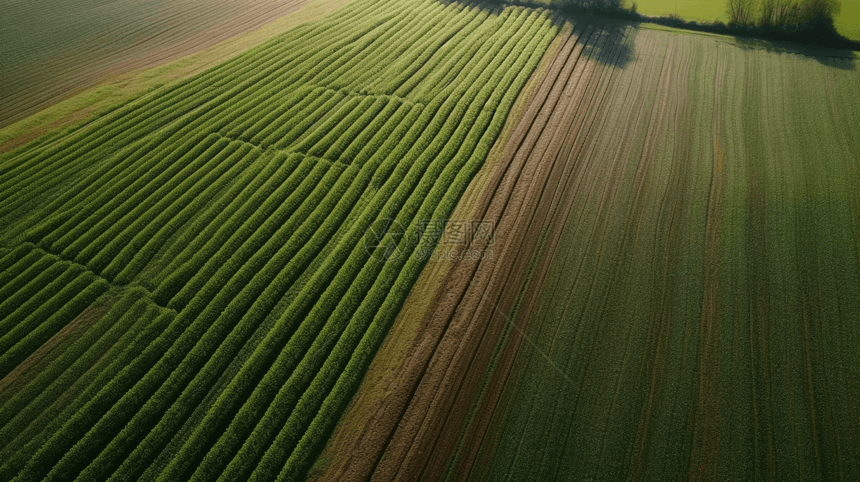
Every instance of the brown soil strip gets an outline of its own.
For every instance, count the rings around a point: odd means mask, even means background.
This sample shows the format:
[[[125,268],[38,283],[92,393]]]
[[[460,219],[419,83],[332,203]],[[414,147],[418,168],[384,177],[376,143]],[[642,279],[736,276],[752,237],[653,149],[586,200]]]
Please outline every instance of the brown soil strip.
[[[312,478],[319,480],[362,480],[371,475],[424,373],[446,328],[447,321],[433,316],[441,304],[457,302],[469,279],[459,281],[460,293],[443,290],[458,274],[453,274],[461,264],[473,270],[475,261],[458,263],[442,260],[431,260],[423,272],[382,347],[373,362],[363,383],[321,457],[321,467],[312,472]],[[557,60],[569,56],[571,43],[565,40],[571,35],[569,29],[552,44],[516,102],[505,128],[483,167],[471,184],[451,217],[458,220],[484,219],[488,203],[499,186],[516,149],[523,141],[562,66]],[[499,244],[500,229],[496,226],[494,246]],[[507,187],[509,193],[514,184],[509,183]]]
[[[559,206],[573,167],[571,154],[580,150],[571,145],[570,132],[582,133],[583,142],[595,118],[579,106],[594,101],[602,92],[591,78],[601,70],[596,62],[585,60],[584,43],[595,30],[588,18],[576,28],[568,25],[544,58],[546,74],[540,68],[533,78],[540,82],[534,94],[520,96],[528,102],[523,116],[515,122],[509,139],[501,138],[493,150],[502,156],[498,162],[486,165],[458,207],[474,205],[467,220],[495,222],[495,238],[492,246],[475,239],[467,249],[492,253],[483,259],[450,261],[448,266],[428,265],[364,382],[321,459],[323,466],[312,475],[318,480],[407,479],[439,480],[444,477],[458,447],[464,447],[455,473],[466,477],[505,382],[524,330],[520,319],[512,327],[509,316],[520,298],[523,312],[534,310],[537,290],[548,270],[548,257],[537,257],[540,249],[554,250],[564,224],[549,222],[556,216],[565,217],[570,203]],[[412,339],[400,335],[405,316],[422,322]],[[507,332],[511,334],[501,355],[493,355]],[[621,34],[622,28],[600,38],[600,44]],[[520,296],[527,279],[534,279],[525,297]],[[491,365],[497,367],[492,378],[486,376]],[[542,265],[533,266],[533,259],[542,259]],[[474,406],[484,394],[479,410]],[[473,421],[471,428],[465,435],[463,431]]]
[[[422,478],[432,479],[442,475],[462,427],[470,422],[469,415],[474,417],[467,432],[462,435],[462,451],[449,474],[451,478],[464,479],[468,476],[502,392],[532,314],[537,307],[537,296],[549,270],[551,257],[545,254],[554,252],[565,224],[552,221],[566,219],[572,205],[563,201],[572,175],[579,168],[577,158],[565,154],[581,150],[572,148],[571,139],[585,140],[594,123],[594,117],[585,115],[587,111],[581,106],[601,103],[603,90],[610,76],[601,75],[603,67],[581,57],[577,49],[567,62],[566,69],[573,68],[573,72],[565,78],[565,71],[557,80],[556,88],[564,89],[560,99],[551,96],[544,105],[544,110],[551,118],[531,153],[525,143],[521,148],[520,155],[527,154],[523,170],[537,169],[534,178],[519,178],[518,183],[527,184],[529,192],[515,195],[524,199],[523,206],[511,230],[513,248],[503,253],[505,260],[511,257],[517,258],[509,271],[493,273],[489,287],[476,286],[477,274],[469,290],[482,290],[496,297],[485,298],[470,321],[474,325],[488,324],[476,350],[468,345],[461,349],[464,353],[477,352],[470,366],[452,364],[448,371],[449,378],[465,376],[461,387],[450,396],[455,398],[440,434],[435,441],[432,456],[421,474]],[[471,415],[469,408],[487,375],[492,350],[498,346],[506,327],[512,328],[479,407]],[[402,467],[398,478],[416,477],[421,467]],[[431,417],[427,417],[429,427],[442,424]],[[518,299],[523,302],[517,314],[513,313]],[[530,263],[539,259],[540,263],[532,266],[533,272],[529,278]],[[542,237],[546,246],[537,246]],[[446,419],[441,411],[434,416]],[[421,439],[412,443],[420,448]]]
[[[551,134],[558,130],[558,119],[550,117],[578,60],[582,48],[574,49],[578,35],[574,35],[563,50],[554,69],[558,74],[548,76],[546,82],[555,80],[546,99],[535,99],[543,104],[539,115],[530,123],[522,126],[530,131],[517,150],[509,144],[510,160],[495,192],[489,192],[483,219],[495,220],[496,226],[496,244],[492,247],[494,258],[476,263],[457,263],[446,281],[444,294],[428,321],[435,324],[448,323],[447,328],[413,397],[374,475],[379,480],[425,479],[438,480],[443,474],[490,361],[493,351],[507,324],[507,316],[512,310],[539,242],[547,205],[540,203],[543,194],[552,195],[554,189],[546,186],[549,178],[556,182],[560,176],[549,176],[553,168],[562,169],[554,161],[558,140],[550,146]]]

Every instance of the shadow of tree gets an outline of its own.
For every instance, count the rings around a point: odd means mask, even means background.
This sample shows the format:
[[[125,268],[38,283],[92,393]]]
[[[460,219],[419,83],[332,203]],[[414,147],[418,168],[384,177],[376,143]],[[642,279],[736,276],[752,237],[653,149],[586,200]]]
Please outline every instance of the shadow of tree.
[[[634,23],[581,14],[576,16],[576,26],[583,31],[578,41],[584,44],[583,55],[603,65],[625,70],[635,59],[635,40],[639,30]]]
[[[553,14],[553,23],[559,31],[569,22],[581,35],[579,41],[584,44],[583,55],[604,65],[624,69],[635,59],[634,40],[638,30],[636,26],[638,22],[610,17],[602,13],[619,8],[622,0],[568,0],[550,4],[550,0],[543,3],[537,1],[451,0],[436,0],[444,4],[458,3],[487,12],[493,15],[501,15],[506,7],[521,7],[539,9],[545,9]]]
[[[764,50],[771,52],[799,55],[808,59],[816,61],[826,66],[844,70],[854,70],[856,67],[856,58],[852,50],[838,49],[810,46],[788,42],[776,41],[734,36],[736,45],[743,50]]]
[[[596,11],[605,11],[607,12],[624,10],[623,0],[557,0],[551,4],[564,8],[565,7],[570,7],[582,9],[588,9]]]
[[[623,0],[436,0],[445,4],[458,3],[481,9],[495,15],[501,14],[505,7],[514,6],[547,10],[553,13],[555,26],[560,29],[567,22],[577,25],[589,25],[593,29],[590,35],[582,40],[585,45],[585,51],[594,60],[604,65],[625,69],[635,58],[634,39],[640,23],[652,23],[680,29],[719,34],[733,37],[737,46],[743,49],[765,49],[769,51],[798,55],[838,69],[856,70],[856,58],[852,46],[858,43],[832,37],[832,33],[811,31],[801,38],[795,39],[782,38],[772,32],[759,32],[754,29],[726,25],[718,22],[709,24],[686,21],[676,17],[647,17],[625,9]]]

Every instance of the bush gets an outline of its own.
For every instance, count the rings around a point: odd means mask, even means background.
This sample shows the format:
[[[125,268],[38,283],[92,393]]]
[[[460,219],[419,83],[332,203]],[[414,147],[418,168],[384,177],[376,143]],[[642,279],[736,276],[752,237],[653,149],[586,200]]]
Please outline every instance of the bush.
[[[758,3],[754,0],[729,0],[727,4],[727,14],[729,18],[729,25],[734,25],[748,27],[756,26],[766,29],[772,29],[779,28],[784,30],[790,26],[796,31],[825,27],[833,28],[833,22],[841,9],[841,3],[837,0],[762,0]]]

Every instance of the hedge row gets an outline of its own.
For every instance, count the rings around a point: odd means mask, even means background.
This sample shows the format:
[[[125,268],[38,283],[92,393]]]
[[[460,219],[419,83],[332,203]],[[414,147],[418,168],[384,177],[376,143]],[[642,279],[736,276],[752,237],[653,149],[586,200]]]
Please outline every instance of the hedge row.
[[[268,128],[280,124],[276,121],[283,117],[289,118],[302,110],[306,104],[312,101],[319,88],[314,89],[309,86],[283,86],[279,84],[273,84],[272,89],[296,89],[284,98],[273,95],[266,91],[261,92],[259,103],[245,115],[243,121],[230,130],[224,129],[229,137],[249,142],[260,132]]]
[[[387,31],[391,32],[395,31],[392,27],[402,20],[403,14],[409,12],[413,7],[410,2],[400,1],[391,6],[387,9],[374,15],[363,15],[352,21],[361,26],[361,29],[352,29],[351,33],[343,44],[334,44],[322,41],[318,46],[317,52],[308,58],[293,77],[297,83],[303,83],[314,84],[316,79],[324,78],[344,65],[361,56],[366,54],[366,47]],[[337,59],[331,62],[321,62],[327,58]]]
[[[295,57],[300,55],[310,56],[313,51],[311,43],[299,52],[268,52],[264,58],[256,58],[251,62],[231,64],[236,68],[227,75],[217,78],[217,84],[212,84],[217,76],[206,76],[208,83],[194,83],[195,89],[190,89],[186,92],[177,92],[178,102],[165,101],[150,113],[142,113],[132,121],[112,124],[110,132],[94,134],[87,142],[71,152],[65,150],[52,156],[55,164],[61,155],[72,155],[76,161],[60,165],[63,169],[90,164],[117,151],[126,155],[114,156],[122,158],[146,141],[145,137],[157,128],[172,126],[180,129],[178,136],[193,131],[212,118],[222,119],[225,124],[233,117],[224,114],[231,111],[232,100],[241,98],[254,90],[254,86],[266,85],[281,70],[290,70],[295,67],[296,61],[300,62],[307,59]],[[68,174],[68,170],[60,171],[53,169],[49,181],[65,178],[56,174]],[[59,181],[51,183],[40,182],[46,189],[34,194],[38,194],[56,186]],[[10,211],[29,201],[20,195],[20,202],[9,206]],[[18,184],[32,185],[33,179],[18,179]],[[322,62],[326,61],[315,53],[313,57]],[[159,121],[153,122],[151,117],[156,115]],[[224,86],[233,86],[228,91]],[[222,126],[215,125],[215,131]],[[0,216],[8,212],[2,211]],[[46,209],[48,213],[54,210]]]
[[[167,377],[158,377],[154,380],[144,378],[158,362],[170,357],[162,358],[170,349],[187,324],[170,312],[164,312],[159,318],[174,318],[169,326],[137,356],[104,385],[98,388],[97,393],[67,419],[31,456],[18,476],[19,481],[54,480],[68,480],[73,474],[64,471],[65,464],[58,470],[51,471],[62,458],[74,466],[81,463],[87,459],[75,459],[76,447],[90,448],[94,444],[104,445],[120,428],[118,419],[127,414],[129,407],[137,405],[134,400],[140,390],[153,390],[159,381]],[[83,441],[84,435],[87,435],[88,444]],[[155,323],[161,324],[162,320],[156,319]]]
[[[33,251],[34,245],[31,243],[24,243],[13,249],[4,250],[4,254],[0,258],[0,287],[9,281],[26,269],[26,264],[21,266],[16,272],[10,269]]]
[[[304,153],[308,155],[313,148],[327,140],[332,143],[336,135],[342,134],[349,125],[346,121],[353,121],[360,115],[362,110],[367,108],[374,100],[370,97],[361,97],[347,94],[343,101],[339,102],[335,107],[324,114],[314,126],[296,139],[291,146],[291,150]]]
[[[296,302],[285,314],[258,350],[242,371],[248,374],[244,378],[250,379],[246,384],[253,383],[255,376],[254,371],[265,373],[263,381],[258,384],[255,394],[259,394],[262,387],[271,386],[276,387],[283,384],[271,379],[291,372],[290,366],[295,367],[299,356],[306,351],[301,340],[310,340],[309,335],[315,330],[309,322],[317,320],[323,321],[327,319],[334,307],[332,302],[339,300],[338,309],[347,310],[343,307],[356,298],[348,296],[343,297],[341,292],[335,287],[341,283],[329,283],[325,276],[318,273],[304,289],[302,293],[297,297]],[[367,225],[359,222],[352,232],[353,240],[342,241],[340,253],[346,254],[344,248],[353,248],[346,265],[337,274],[337,279],[348,280],[356,279],[349,268],[350,264],[356,268],[362,265],[367,256],[362,247],[358,241]],[[306,322],[299,326],[299,331],[290,340],[286,348],[275,362],[274,366],[267,362],[281,343],[278,339],[290,331],[286,325],[290,320],[291,316],[296,317],[302,313],[302,303],[306,306],[310,299],[315,299],[320,291],[324,291],[322,299],[314,306],[312,311],[304,318]],[[414,166],[407,154],[407,159],[398,163],[404,169],[409,169],[413,175],[409,177],[416,183],[423,175],[422,168]],[[398,186],[401,176],[392,176],[391,182],[387,183],[390,190],[396,189],[404,194],[409,194],[410,190],[402,186]],[[244,391],[241,386],[236,384],[236,379],[222,396],[222,400],[231,393],[240,393]],[[381,191],[374,199],[378,205],[385,202],[392,193]],[[228,406],[217,404],[210,410],[210,414],[216,414],[230,411]],[[399,206],[397,202],[388,202],[390,214],[395,214]],[[334,253],[328,266],[334,267],[340,264],[336,260],[339,253]],[[443,115],[433,124],[437,129],[442,127],[442,120],[448,115]],[[265,407],[271,400],[271,396],[267,397],[261,395]],[[420,147],[421,143],[404,142],[404,147],[412,144]],[[418,149],[411,149],[412,158],[418,155]],[[417,123],[418,129],[414,129],[414,133],[420,133],[423,129],[419,128],[422,123]],[[367,211],[370,216],[375,210],[373,206],[369,206]],[[421,156],[427,162],[431,161],[433,156]],[[402,157],[396,154],[390,158],[401,161]],[[259,362],[260,369],[254,370],[255,361]],[[448,130],[453,130],[455,126],[448,124]],[[382,212],[379,217],[385,217],[389,213]],[[302,335],[300,331],[307,331],[308,335]],[[291,352],[293,356],[282,356]],[[205,422],[200,426],[211,426]],[[322,266],[321,272],[328,271]],[[242,373],[236,378],[243,379]],[[368,221],[373,218],[365,217]],[[183,459],[179,457],[175,460]],[[267,346],[271,347],[268,351]]]
[[[244,145],[237,142],[230,143],[227,139],[217,138],[216,142],[204,149],[205,144],[196,146],[160,176],[128,197],[127,201],[121,203],[93,228],[78,239],[82,248],[77,258],[79,262],[86,261],[89,267],[100,273],[124,245],[129,244],[129,238],[139,232],[174,203],[181,200],[191,200],[210,183],[215,182],[231,165],[224,161],[229,158],[235,161],[233,154]],[[125,191],[120,197],[126,197]]]
[[[253,131],[249,131],[253,125],[248,127],[240,126],[232,135],[239,136],[243,136],[246,132],[254,134],[246,137],[248,141],[256,145],[268,146],[272,144],[272,141],[266,142],[266,139],[273,138],[277,139],[285,133],[292,129],[295,124],[290,124],[290,120],[299,118],[299,114],[310,108],[311,112],[316,109],[334,95],[334,91],[320,87],[315,87],[308,94],[303,96],[300,100],[291,105],[289,110],[266,125],[261,125],[254,127]]]
[[[147,201],[165,194],[185,177],[179,173],[187,175],[194,167],[194,161],[219,151],[227,145],[227,141],[213,134],[201,139],[196,136],[177,149],[172,150],[164,159],[158,155],[151,155],[134,174],[129,176],[131,183],[118,186],[109,196],[103,195],[86,205],[65,225],[62,234],[53,234],[46,236],[46,240],[57,238],[50,246],[51,252],[61,252],[64,258],[73,260],[85,265],[95,249],[100,249],[106,241],[103,237],[100,244],[95,244],[96,239],[110,227],[130,222],[134,215]],[[191,164],[191,169],[185,170]]]
[[[348,164],[352,164],[360,151],[377,139],[376,144],[383,142],[385,138],[382,131],[394,117],[403,118],[408,110],[402,102],[396,99],[391,99],[380,112],[374,115],[370,123],[353,139],[347,143],[343,143],[339,142],[332,146],[329,150],[323,157],[330,158],[334,153],[338,153],[337,157],[339,161]],[[393,124],[388,130],[389,134],[393,128]]]

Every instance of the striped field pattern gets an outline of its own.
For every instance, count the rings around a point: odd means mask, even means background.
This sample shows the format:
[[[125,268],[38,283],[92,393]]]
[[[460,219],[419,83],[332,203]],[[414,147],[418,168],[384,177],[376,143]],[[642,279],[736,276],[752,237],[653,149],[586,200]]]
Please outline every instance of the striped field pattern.
[[[512,335],[522,339],[512,367],[497,379],[504,385],[490,422],[486,409],[476,415],[487,428],[465,446],[459,475],[477,480],[556,480],[575,474],[583,480],[855,480],[860,476],[860,120],[860,76],[852,58],[818,58],[773,51],[724,38],[629,27],[619,31],[613,50],[634,52],[624,69],[601,65],[569,48],[570,77],[558,77],[575,106],[565,115],[563,102],[556,109],[558,131],[566,132],[564,144],[548,158],[558,164],[563,186],[558,218],[545,228],[560,235],[539,261],[547,267],[532,313],[505,320]],[[581,27],[568,43],[581,42],[589,30]]]
[[[73,342],[63,344],[48,369],[0,393],[0,480],[296,480],[305,476],[427,260],[411,254],[419,220],[447,217],[497,138],[514,100],[558,30],[548,11],[511,7],[495,11],[425,0],[359,0],[321,21],[305,24],[207,72],[123,106],[87,128],[51,145],[19,149],[0,156],[0,219],[3,223],[0,288],[11,295],[2,306],[3,375],[40,358],[36,349],[103,294],[97,321]],[[395,243],[407,255],[381,262],[363,244],[365,233],[380,218],[408,228],[406,237],[384,236],[377,252],[389,252]],[[22,311],[29,304],[45,310]]]
[[[168,2],[157,0],[79,0],[71,3],[48,0],[38,0],[34,2],[5,2],[0,8],[0,16],[5,20],[0,35],[0,60],[3,66],[0,88],[0,126],[7,125],[115,74],[158,65],[212,45],[238,34],[255,28],[302,7],[306,2],[302,0],[242,0],[227,2],[215,0],[176,0]]]

